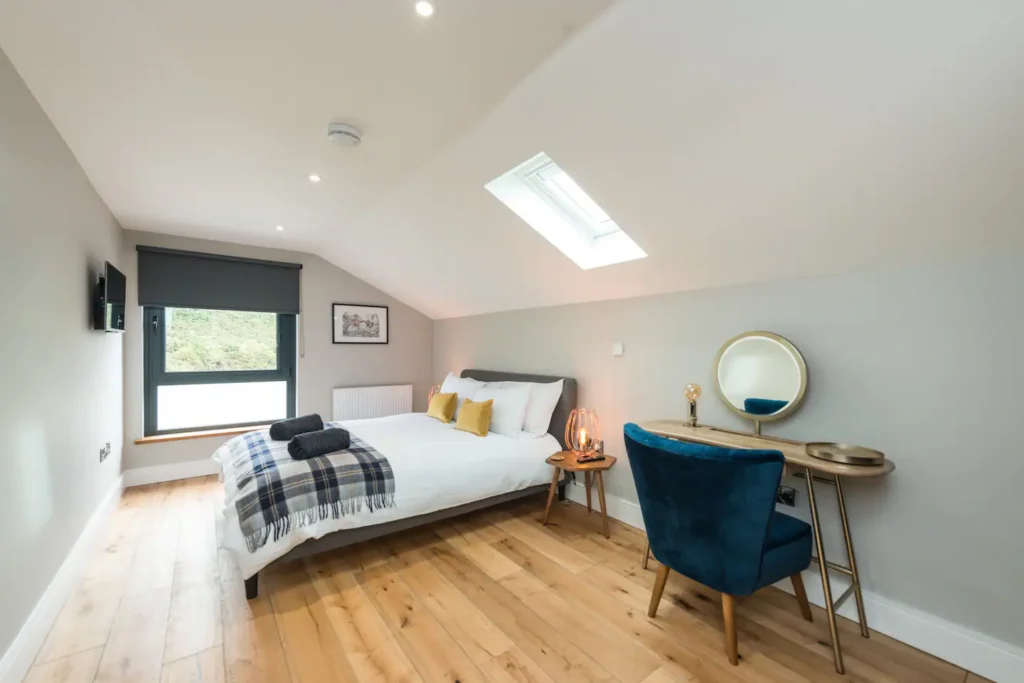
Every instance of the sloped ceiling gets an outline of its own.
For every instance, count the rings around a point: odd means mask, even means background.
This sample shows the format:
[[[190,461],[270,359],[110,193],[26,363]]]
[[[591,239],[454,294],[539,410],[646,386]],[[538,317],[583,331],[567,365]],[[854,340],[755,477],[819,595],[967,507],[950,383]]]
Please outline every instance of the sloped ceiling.
[[[96,188],[124,227],[313,251],[327,245],[363,270],[379,255],[380,243],[356,243],[345,234],[362,214],[383,200],[387,192],[496,106],[512,88],[609,5],[610,0],[434,0],[439,11],[428,20],[417,15],[412,0],[3,0],[0,4],[0,44],[76,156]],[[347,150],[326,140],[327,125],[333,121],[349,122],[364,131],[364,145]],[[315,187],[306,178],[318,173],[324,181]]]
[[[388,3],[387,22],[368,10],[341,29],[372,56],[353,67],[364,75],[342,98],[331,83],[347,74],[299,67],[328,63],[338,26],[313,32],[309,12],[328,10],[315,1],[284,5],[271,33],[235,35],[230,12],[200,13],[198,0],[156,21],[157,4],[104,0],[104,6],[139,7],[147,30],[112,44],[104,21],[88,22],[101,33],[49,58],[10,22],[35,13],[38,0],[12,0],[0,16],[0,40],[114,211],[129,227],[312,250],[436,318],[838,272],[876,262],[1020,242],[1024,215],[1024,40],[1024,4],[1010,0],[823,3],[812,0],[692,2],[681,0],[621,0],[551,53],[565,34],[563,23],[581,27],[604,6],[580,2],[444,2],[436,19],[450,22],[438,29],[398,18],[408,3]],[[648,259],[582,272],[492,197],[483,185],[543,149],[568,171],[650,255]],[[366,143],[354,152],[329,147],[318,126],[346,110],[365,112]],[[315,167],[344,172],[343,188],[330,175],[315,189],[303,179]],[[401,55],[418,78],[407,77],[375,44]],[[70,34],[86,17],[48,17]],[[290,223],[281,236],[267,235],[267,224]],[[175,112],[155,125],[151,115],[163,106]],[[170,86],[152,88],[153,68]],[[425,67],[416,56],[443,52]],[[395,110],[418,105],[415,118]],[[149,135],[162,141],[136,148]],[[425,95],[416,78],[432,83]]]

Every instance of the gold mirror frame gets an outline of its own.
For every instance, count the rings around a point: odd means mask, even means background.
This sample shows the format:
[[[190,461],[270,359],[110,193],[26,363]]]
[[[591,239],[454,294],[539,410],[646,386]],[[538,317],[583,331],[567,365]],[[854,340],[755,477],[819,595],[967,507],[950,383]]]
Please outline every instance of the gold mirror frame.
[[[808,373],[805,361],[798,349],[787,339],[777,334],[766,331],[750,331],[735,336],[727,341],[720,349],[715,358],[713,367],[714,373],[714,381],[716,392],[722,401],[731,411],[744,418],[754,422],[754,430],[756,434],[761,434],[761,423],[775,421],[788,416],[800,407],[807,389]],[[796,397],[779,412],[768,415],[756,415],[743,410],[733,405],[725,395],[719,379],[719,371],[722,358],[727,350],[736,343],[744,339],[753,337],[761,337],[770,339],[777,342],[790,352],[796,360],[800,374],[800,385]]]

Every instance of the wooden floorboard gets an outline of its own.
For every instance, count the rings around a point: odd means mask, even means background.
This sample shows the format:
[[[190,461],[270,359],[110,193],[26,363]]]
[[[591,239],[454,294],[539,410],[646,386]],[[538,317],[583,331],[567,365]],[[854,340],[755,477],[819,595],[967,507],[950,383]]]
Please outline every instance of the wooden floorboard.
[[[220,646],[171,662],[165,663],[162,670],[161,683],[224,683],[225,679],[223,650]]]
[[[847,675],[834,673],[824,611],[814,607],[814,623],[804,621],[793,596],[771,588],[737,602],[740,665],[732,668],[725,657],[720,597],[712,591],[672,573],[655,619],[646,616],[657,563],[643,571],[644,533],[613,521],[611,539],[601,536],[598,516],[571,502],[556,504],[548,527],[540,525],[544,497],[531,498],[272,569],[261,575],[261,597],[246,601],[241,576],[229,552],[218,549],[214,513],[223,493],[213,477],[128,489],[38,655],[25,683],[668,683],[959,683],[985,680],[880,634],[862,639],[854,623],[841,619]]]

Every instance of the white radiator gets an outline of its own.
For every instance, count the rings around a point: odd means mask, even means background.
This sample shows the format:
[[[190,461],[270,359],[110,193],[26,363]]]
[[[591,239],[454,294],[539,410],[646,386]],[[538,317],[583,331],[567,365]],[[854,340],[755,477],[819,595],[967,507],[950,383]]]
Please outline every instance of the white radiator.
[[[333,421],[372,418],[412,412],[412,385],[396,385],[394,386],[356,387],[337,388],[333,390]]]

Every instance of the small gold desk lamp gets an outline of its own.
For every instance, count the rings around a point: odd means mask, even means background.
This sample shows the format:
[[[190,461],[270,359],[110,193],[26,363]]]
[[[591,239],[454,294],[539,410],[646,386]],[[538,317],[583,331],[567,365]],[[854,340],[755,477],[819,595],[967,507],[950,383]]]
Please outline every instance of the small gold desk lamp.
[[[687,425],[693,427],[698,426],[697,415],[697,400],[700,396],[702,391],[700,385],[691,383],[685,386],[684,394],[689,404],[689,409],[687,421]]]

